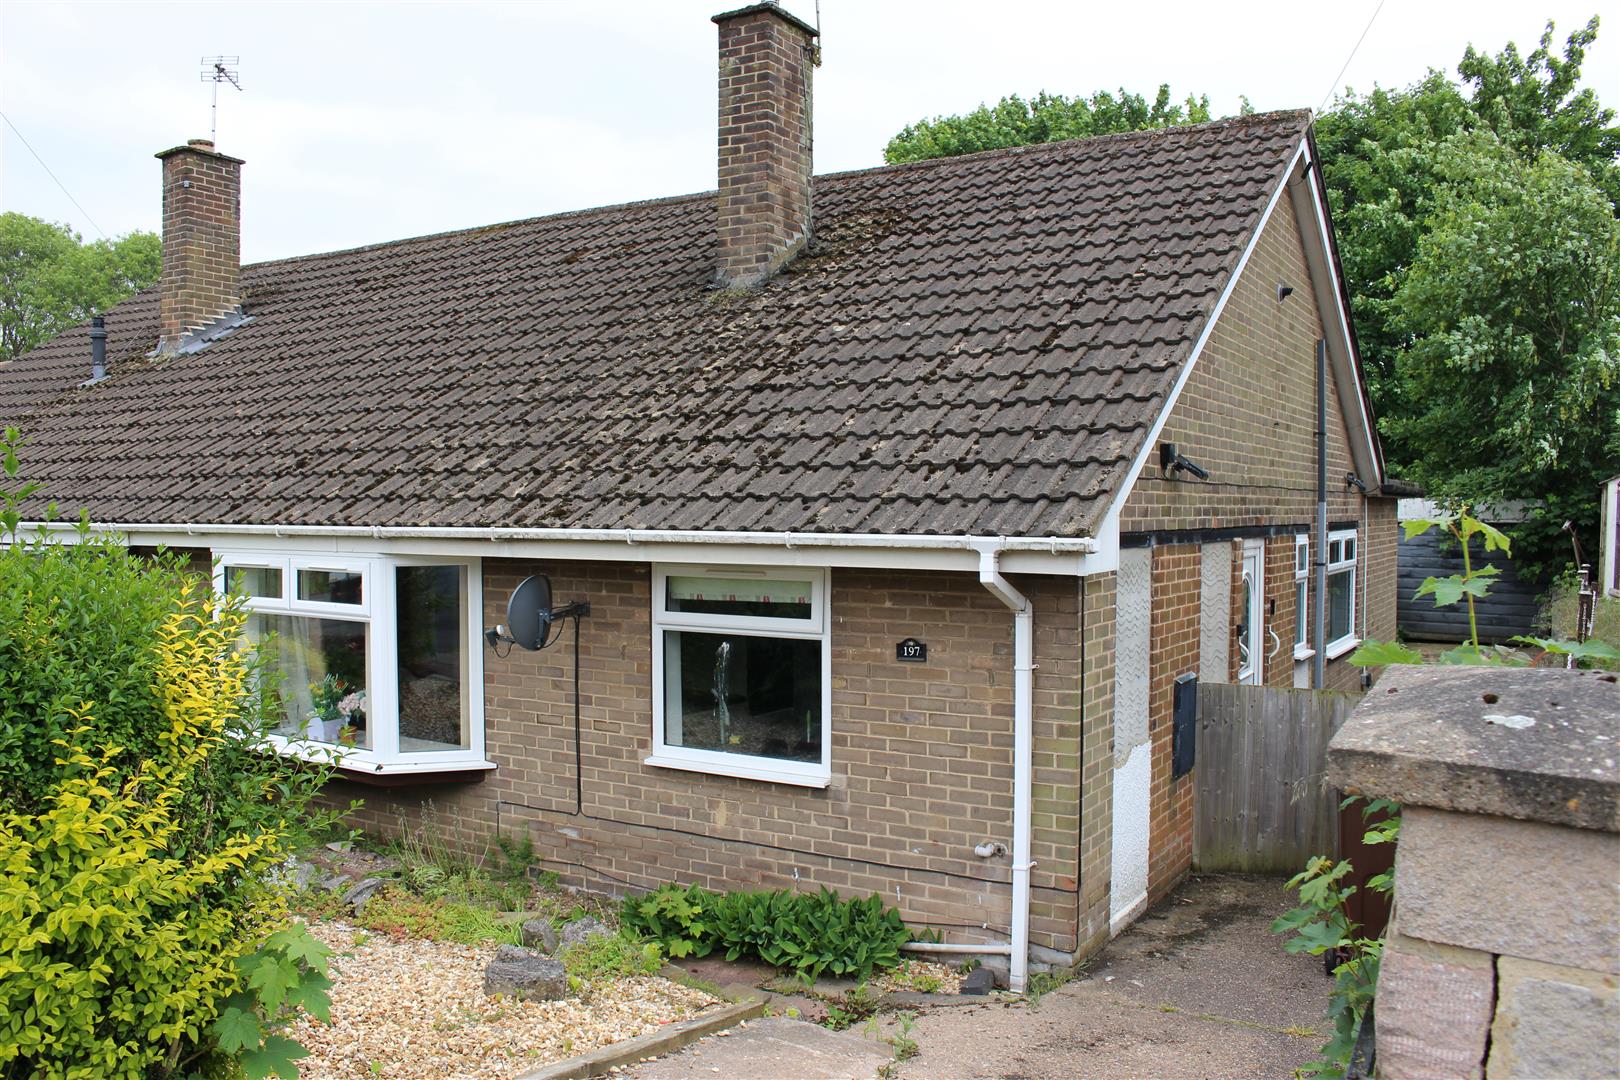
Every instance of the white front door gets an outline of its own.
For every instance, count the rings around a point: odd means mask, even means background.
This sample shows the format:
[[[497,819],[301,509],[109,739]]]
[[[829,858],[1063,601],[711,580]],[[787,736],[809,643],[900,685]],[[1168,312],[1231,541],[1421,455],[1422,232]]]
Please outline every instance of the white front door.
[[[1236,633],[1236,646],[1238,658],[1238,683],[1259,684],[1263,682],[1265,646],[1264,611],[1264,541],[1260,539],[1244,540]]]

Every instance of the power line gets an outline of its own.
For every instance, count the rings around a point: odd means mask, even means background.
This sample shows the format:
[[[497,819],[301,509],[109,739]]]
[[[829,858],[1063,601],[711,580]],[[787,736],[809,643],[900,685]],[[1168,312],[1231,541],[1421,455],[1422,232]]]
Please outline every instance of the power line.
[[[1386,1],[1380,0],[1362,33],[1353,47],[1340,70],[1329,87],[1316,111],[1320,114],[1338,86],[1359,48],[1366,37]]]
[[[95,220],[70,192],[4,112],[0,110],[0,116],[50,177],[85,218],[105,240],[110,239]]]

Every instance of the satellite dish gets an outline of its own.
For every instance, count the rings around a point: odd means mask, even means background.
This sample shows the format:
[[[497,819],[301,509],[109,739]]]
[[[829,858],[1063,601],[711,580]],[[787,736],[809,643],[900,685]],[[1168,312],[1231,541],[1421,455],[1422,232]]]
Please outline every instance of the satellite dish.
[[[518,646],[533,651],[543,648],[553,620],[551,605],[552,596],[549,578],[544,575],[533,575],[526,579],[513,591],[508,603],[507,633]]]

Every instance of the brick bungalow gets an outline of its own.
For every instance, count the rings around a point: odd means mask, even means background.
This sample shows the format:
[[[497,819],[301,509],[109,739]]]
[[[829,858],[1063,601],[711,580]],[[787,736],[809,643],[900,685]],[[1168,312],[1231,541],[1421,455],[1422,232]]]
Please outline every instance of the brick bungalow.
[[[1192,854],[1193,779],[1172,767],[1178,679],[1354,687],[1345,655],[1360,638],[1393,635],[1396,519],[1362,385],[1307,112],[1285,112],[811,178],[810,95],[816,31],[770,3],[720,15],[719,190],[239,267],[240,162],[201,140],[163,152],[163,282],[105,314],[106,377],[90,383],[92,328],[73,330],[0,370],[0,421],[25,429],[29,475],[133,545],[186,548],[249,601],[253,636],[278,632],[287,700],[284,751],[349,739],[339,796],[365,795],[364,825],[396,829],[433,803],[435,825],[475,849],[496,833],[527,835],[566,882],[614,893],[669,881],[874,891],[953,945],[1010,957],[1011,975],[1092,952],[1188,871]],[[520,581],[548,574],[556,601],[590,604],[544,651],[485,644]],[[346,698],[320,713],[311,684]],[[1319,386],[1326,451],[1317,459]]]

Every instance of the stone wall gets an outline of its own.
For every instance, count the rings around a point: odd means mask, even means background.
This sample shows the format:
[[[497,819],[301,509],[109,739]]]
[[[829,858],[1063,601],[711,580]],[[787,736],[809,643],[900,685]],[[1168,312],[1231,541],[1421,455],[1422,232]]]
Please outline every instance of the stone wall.
[[[1397,800],[1404,808],[1396,865],[1395,920],[1388,933],[1376,999],[1376,1072],[1379,1077],[1608,1077],[1620,1074],[1620,687],[1611,673],[1535,669],[1390,668],[1330,746],[1330,779],[1346,791]]]

